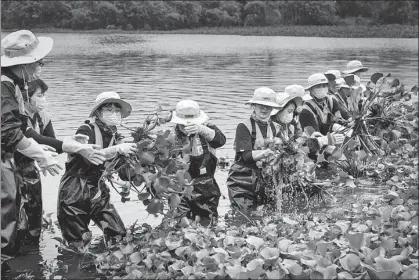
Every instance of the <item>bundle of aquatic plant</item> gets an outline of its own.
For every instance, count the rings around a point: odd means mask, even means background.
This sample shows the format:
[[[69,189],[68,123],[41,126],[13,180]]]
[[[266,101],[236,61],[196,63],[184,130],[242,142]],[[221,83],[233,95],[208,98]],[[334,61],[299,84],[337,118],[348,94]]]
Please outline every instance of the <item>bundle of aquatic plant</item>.
[[[266,147],[274,151],[274,155],[264,160],[257,162],[257,164],[261,169],[262,179],[260,184],[265,188],[266,202],[270,210],[281,213],[285,199],[289,204],[288,209],[301,206],[307,208],[310,202],[319,201],[324,201],[325,195],[331,195],[327,192],[326,187],[331,185],[324,182],[317,182],[314,171],[315,165],[312,160],[307,158],[308,148],[303,146],[309,138],[305,136],[300,136],[297,140],[291,139],[288,141],[283,141],[279,138],[275,138],[271,141],[265,143]]]
[[[404,85],[402,85],[398,79],[391,78],[391,74],[385,76],[381,73],[376,73],[371,76],[371,80],[367,83],[367,89],[364,93],[365,99],[357,109],[352,111],[353,114],[351,122],[347,122],[347,128],[343,132],[351,132],[349,136],[345,141],[340,148],[336,149],[332,155],[328,160],[333,161],[343,170],[352,176],[359,177],[363,175],[377,164],[378,159],[393,152],[398,149],[407,144],[413,147],[417,146],[418,138],[418,124],[417,117],[418,113],[417,92],[417,86],[413,87],[410,91],[406,91]],[[351,85],[351,80],[347,79],[347,83]],[[360,86],[356,91],[362,91]],[[344,120],[338,120],[344,122]]]
[[[147,207],[147,212],[154,215],[163,214],[169,217],[173,216],[183,196],[184,197],[190,197],[193,189],[191,176],[188,172],[191,149],[190,143],[178,143],[176,140],[175,132],[170,130],[153,132],[154,129],[160,125],[165,123],[167,118],[161,116],[162,112],[160,106],[157,112],[151,114],[147,117],[142,126],[132,130],[132,136],[137,146],[137,152],[133,155],[129,156],[119,155],[106,164],[106,168],[99,180],[107,182],[121,195],[121,201],[124,202],[128,200],[131,191],[137,192],[139,198]]]

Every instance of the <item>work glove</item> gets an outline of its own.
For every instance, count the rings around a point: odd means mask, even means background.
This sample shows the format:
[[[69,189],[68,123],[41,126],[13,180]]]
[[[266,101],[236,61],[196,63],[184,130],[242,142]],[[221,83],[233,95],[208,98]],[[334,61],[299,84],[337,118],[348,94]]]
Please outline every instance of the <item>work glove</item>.
[[[185,126],[185,131],[189,134],[187,135],[198,134],[204,136],[204,137],[207,141],[211,141],[214,139],[215,135],[215,131],[212,129],[204,125],[194,124],[189,124]]]
[[[333,132],[341,133],[348,137],[351,137],[353,132],[353,129],[350,129],[345,126],[343,126],[339,124],[333,124],[332,129]],[[352,120],[351,122],[353,122]]]
[[[63,169],[55,158],[57,155],[54,148],[45,145],[41,145],[31,138],[29,138],[30,144],[27,148],[22,150],[18,149],[19,152],[28,157],[35,160],[45,177],[49,172],[53,176],[59,174],[59,171]]]
[[[346,136],[343,134],[334,132],[329,134],[325,136],[323,135],[319,132],[315,132],[310,136],[316,138],[321,148],[322,147],[329,145],[340,145],[343,143]]]
[[[75,153],[79,154],[85,158],[90,162],[95,165],[99,165],[103,163],[106,159],[103,152],[100,150],[102,146],[91,144],[87,144],[88,142],[89,136],[80,134],[78,134],[71,137],[66,137],[63,142],[62,148],[63,152],[70,153]]]
[[[252,156],[255,161],[261,160],[262,159],[267,158],[275,154],[275,152],[268,148],[269,149],[259,150],[253,150],[252,152]]]
[[[128,156],[137,152],[137,145],[134,143],[124,143],[106,148],[102,150],[101,150],[104,154],[104,155],[107,160],[114,158],[118,153],[123,155]]]

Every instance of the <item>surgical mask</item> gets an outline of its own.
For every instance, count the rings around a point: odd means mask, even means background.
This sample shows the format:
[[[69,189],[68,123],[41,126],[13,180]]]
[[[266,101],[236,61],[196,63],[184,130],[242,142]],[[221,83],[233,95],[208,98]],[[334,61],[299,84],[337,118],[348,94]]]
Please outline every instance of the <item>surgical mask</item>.
[[[326,87],[322,87],[318,88],[314,88],[313,90],[313,94],[315,98],[316,97],[318,99],[322,99],[326,97],[328,92],[328,88]]]
[[[42,72],[42,67],[39,65],[35,65],[37,66],[29,65],[34,69],[31,75],[27,69],[28,65],[24,65],[26,66],[22,66],[22,75],[25,83],[27,82],[31,82],[35,80],[39,79]],[[26,75],[23,73],[26,72]],[[24,78],[27,77],[27,80]]]
[[[48,104],[46,98],[44,97],[32,97],[32,102],[33,100],[35,104],[33,104],[31,105],[35,107],[40,111],[44,109],[45,109],[46,105]]]
[[[281,112],[279,116],[279,118],[280,122],[284,124],[288,124],[293,120],[294,116],[294,112],[288,113],[290,112]]]
[[[102,118],[105,123],[109,125],[120,125],[121,123],[122,118],[121,117],[121,113],[112,112],[108,111],[104,111],[103,113],[102,111]]]

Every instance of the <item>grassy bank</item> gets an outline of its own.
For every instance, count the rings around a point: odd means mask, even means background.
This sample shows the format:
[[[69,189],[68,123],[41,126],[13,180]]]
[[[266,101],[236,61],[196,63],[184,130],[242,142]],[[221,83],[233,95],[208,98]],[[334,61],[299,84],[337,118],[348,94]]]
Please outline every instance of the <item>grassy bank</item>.
[[[106,34],[111,33],[142,34],[201,34],[224,35],[259,36],[292,36],[315,37],[361,38],[418,38],[418,25],[398,25],[349,25],[327,26],[277,26],[255,27],[218,27],[190,29],[170,30],[138,30],[128,31],[116,29],[110,30],[103,29],[95,30],[83,30],[61,29],[52,28],[36,29],[31,30],[36,33],[46,32],[59,33],[102,33]]]

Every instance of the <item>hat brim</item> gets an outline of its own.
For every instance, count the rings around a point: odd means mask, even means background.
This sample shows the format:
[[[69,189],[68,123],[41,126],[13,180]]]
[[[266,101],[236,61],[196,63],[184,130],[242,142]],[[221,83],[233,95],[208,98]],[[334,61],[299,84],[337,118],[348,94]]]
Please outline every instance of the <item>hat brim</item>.
[[[326,82],[320,82],[316,83],[307,87],[305,87],[305,90],[308,90],[317,85],[324,84],[329,84]]]
[[[365,67],[360,67],[350,70],[346,70],[345,69],[344,74],[352,74],[358,72],[365,72],[369,70],[369,68]]]
[[[11,58],[4,55],[1,56],[1,66],[4,67],[8,67],[17,65],[28,64],[33,63],[42,59],[52,50],[53,44],[53,39],[49,37],[38,37],[39,43],[38,45],[33,51],[26,55]]]
[[[246,105],[249,104],[257,104],[267,106],[274,108],[280,108],[280,106],[275,102],[266,101],[262,101],[250,99],[250,100],[245,103]]]
[[[98,104],[94,106],[90,113],[89,117],[93,117],[97,109],[102,105],[108,103],[115,103],[120,105],[121,107],[121,117],[124,118],[128,117],[131,113],[132,109],[132,106],[127,102],[121,99],[111,98],[107,98],[109,99],[105,99]]]
[[[176,111],[173,111],[172,115],[172,119],[170,121],[171,123],[184,125],[191,124],[203,124],[207,122],[208,122],[209,118],[206,114],[206,113],[201,110],[200,111],[200,115],[197,117],[192,119],[188,119],[179,117],[176,113]]]
[[[279,103],[280,107],[279,109],[273,109],[271,113],[271,116],[273,116],[275,115],[282,109],[287,105],[287,103],[293,100],[294,100],[296,104],[296,108],[295,109],[299,108],[297,107],[302,107],[303,103],[303,98],[300,96],[290,96]]]

